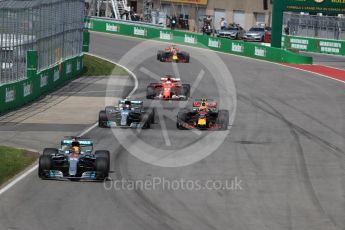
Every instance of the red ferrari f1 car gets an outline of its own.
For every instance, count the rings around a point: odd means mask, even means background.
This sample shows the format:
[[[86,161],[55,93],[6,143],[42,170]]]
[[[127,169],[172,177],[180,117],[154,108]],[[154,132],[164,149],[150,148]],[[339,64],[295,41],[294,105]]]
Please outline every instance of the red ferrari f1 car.
[[[172,78],[171,76],[167,76],[162,78],[161,77],[161,82],[157,83],[152,83],[148,86],[147,87],[146,98],[149,99],[153,99],[172,100],[187,100],[190,94],[190,85],[188,84],[181,84],[181,83],[180,79],[176,78]]]
[[[163,51],[164,50],[159,50],[157,54],[157,60],[161,61],[162,62],[176,62],[185,63],[189,63],[190,59],[190,54],[186,52],[182,52],[174,45],[172,46],[167,48]]]
[[[216,101],[208,99],[196,99],[193,103],[193,107],[192,111],[184,110],[180,111],[177,116],[177,128],[180,129],[194,129],[194,128],[202,130],[227,130],[229,121],[229,110],[218,110]]]

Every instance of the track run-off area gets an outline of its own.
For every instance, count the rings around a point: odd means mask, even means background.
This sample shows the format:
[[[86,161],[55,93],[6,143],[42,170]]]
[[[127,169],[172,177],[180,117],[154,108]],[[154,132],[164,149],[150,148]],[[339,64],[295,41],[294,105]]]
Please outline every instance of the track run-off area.
[[[136,86],[136,80],[132,77],[97,77],[80,78],[37,102],[0,118],[0,144],[40,150],[46,147],[57,147],[62,136],[84,134],[95,141],[95,149],[108,149],[111,153],[111,180],[104,183],[49,181],[39,179],[35,170],[0,196],[0,230],[19,229],[27,230],[114,229],[140,230],[144,229],[199,230],[246,230],[250,229],[261,230],[342,230],[345,226],[345,141],[344,115],[345,111],[345,87],[344,83],[306,72],[272,63],[199,49],[180,46],[181,50],[189,52],[191,56],[191,64],[160,63],[156,59],[157,49],[163,49],[169,44],[91,32],[90,53],[123,64],[133,72],[137,80],[138,86],[131,98],[144,100],[144,104],[157,107],[155,123],[150,130],[133,130],[90,128],[97,122],[99,110],[120,98],[128,96]],[[199,131],[177,130],[176,125],[176,116],[179,109],[190,107],[190,102],[149,101],[145,98],[146,86],[167,74],[174,75],[192,86],[191,98],[205,97],[218,100],[220,108],[229,109],[231,116],[228,131]]]

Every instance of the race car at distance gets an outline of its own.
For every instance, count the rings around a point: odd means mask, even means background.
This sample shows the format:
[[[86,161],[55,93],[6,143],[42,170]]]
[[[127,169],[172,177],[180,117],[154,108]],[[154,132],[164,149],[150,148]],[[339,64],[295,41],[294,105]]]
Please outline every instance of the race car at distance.
[[[147,108],[143,106],[143,101],[137,100],[132,100],[128,99],[123,99],[119,101],[117,106],[108,106],[103,110],[99,112],[99,127],[104,128],[113,128],[117,127],[126,128],[138,128],[147,129],[151,127],[154,122],[155,116],[155,109],[151,108]]]
[[[93,153],[93,141],[89,139],[84,139],[77,137],[66,137],[61,140],[61,149],[53,148],[45,148],[42,155],[39,158],[38,176],[43,179],[72,180],[104,180],[108,177],[110,168],[110,155],[108,150],[97,150]]]
[[[157,83],[152,83],[151,82],[149,86],[147,86],[146,97],[148,99],[152,99],[171,100],[187,100],[190,95],[190,84],[181,84],[181,80],[178,78],[173,78],[170,76],[166,76],[162,78],[161,77],[161,82]]]
[[[170,46],[172,47],[165,48],[165,50],[159,50],[157,53],[157,60],[161,61],[162,62],[172,62],[189,63],[190,61],[190,55],[189,53],[180,51],[175,45]]]
[[[213,100],[209,99],[196,99],[193,103],[193,107],[191,111],[185,109],[178,112],[177,119],[177,128],[180,129],[194,129],[194,128],[202,130],[227,130],[229,121],[229,110],[218,110],[217,102]]]

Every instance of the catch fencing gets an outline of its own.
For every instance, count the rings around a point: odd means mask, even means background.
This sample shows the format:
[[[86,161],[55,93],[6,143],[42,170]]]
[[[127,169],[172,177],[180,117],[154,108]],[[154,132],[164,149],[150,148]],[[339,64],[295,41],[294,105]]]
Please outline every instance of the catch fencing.
[[[345,18],[336,16],[327,16],[309,15],[296,13],[286,12],[284,14],[284,24],[285,32],[292,36],[306,37],[336,40],[345,40]]]
[[[84,9],[84,1],[80,0],[34,0],[28,1],[10,0],[0,1],[0,85],[4,85],[26,79],[27,77],[26,69],[27,63],[27,51],[32,50],[37,51],[37,70],[41,71],[63,62],[65,60],[78,56],[82,53]]]

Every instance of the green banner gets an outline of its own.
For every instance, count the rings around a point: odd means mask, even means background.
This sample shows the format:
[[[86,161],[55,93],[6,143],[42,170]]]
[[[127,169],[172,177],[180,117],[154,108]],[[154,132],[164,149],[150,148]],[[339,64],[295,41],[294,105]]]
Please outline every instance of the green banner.
[[[321,39],[309,38],[293,36],[283,36],[282,41],[283,47],[287,49],[294,49],[302,51],[320,53],[336,55],[345,55],[345,41],[333,40]]]
[[[27,76],[29,79],[35,77],[37,72],[37,62],[38,58],[37,51],[29,50],[31,51],[27,51],[27,68],[26,66],[27,72]]]
[[[92,31],[102,32],[146,39],[151,39],[171,43],[181,44],[191,46],[209,49],[221,52],[227,53],[276,62],[283,62],[299,64],[312,64],[312,58],[304,56],[284,50],[263,45],[259,43],[252,43],[208,36],[190,32],[178,31],[157,27],[144,25],[140,25],[103,19],[87,18],[85,22],[86,28]]]
[[[83,33],[83,52],[89,52],[89,51],[90,35],[88,31],[86,29]]]
[[[271,43],[272,47],[280,48],[281,46],[282,33],[283,17],[283,11],[302,12],[311,12],[324,13],[341,14],[345,14],[345,0],[273,0],[272,23],[272,39]]]
[[[10,84],[0,86],[0,113],[17,108],[38,98],[42,94],[55,89],[60,86],[71,80],[82,73],[83,63],[83,55],[79,56],[63,61],[62,63],[50,68],[37,72],[37,51],[28,51],[27,54],[28,59],[27,63],[27,67],[28,79],[17,82]]]
[[[345,13],[345,1],[343,0],[283,0],[284,4],[283,9],[285,11],[309,12],[311,12],[333,13],[340,14]]]

